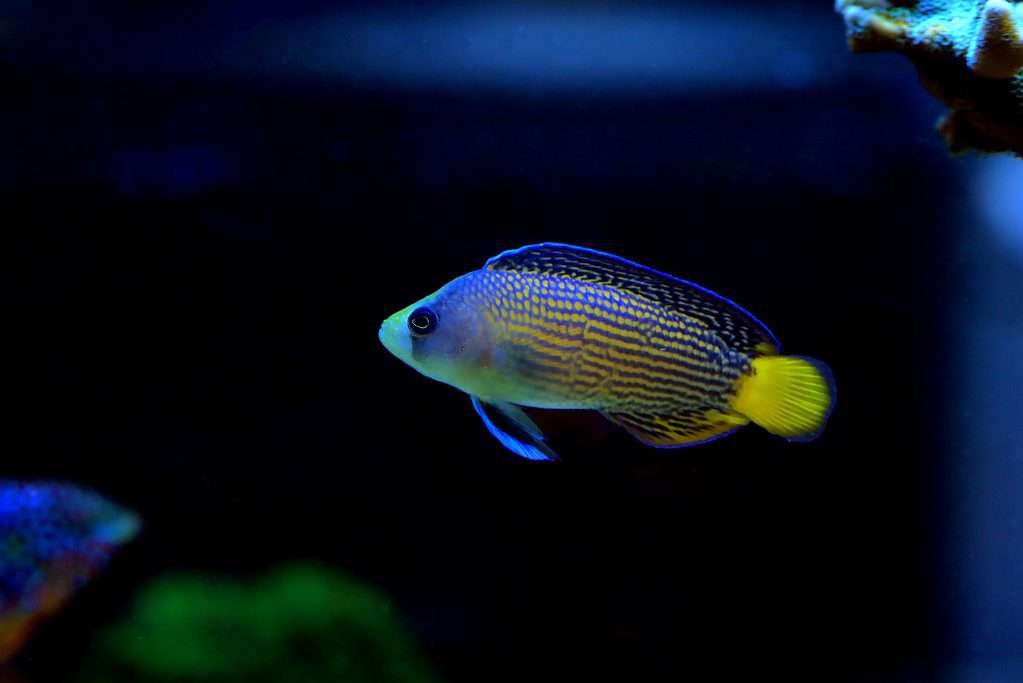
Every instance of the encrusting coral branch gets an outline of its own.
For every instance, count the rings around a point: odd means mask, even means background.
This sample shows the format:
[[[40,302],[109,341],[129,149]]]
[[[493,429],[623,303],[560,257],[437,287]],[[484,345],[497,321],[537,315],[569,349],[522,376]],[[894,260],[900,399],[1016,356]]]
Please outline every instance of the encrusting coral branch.
[[[865,0],[857,4],[844,0],[836,0],[836,11],[842,14],[849,28],[848,37],[851,49],[856,52],[889,49],[905,36],[904,28],[894,21],[878,13],[872,13],[869,9],[887,9],[888,3],[881,1],[873,2]]]
[[[1011,151],[1023,157],[1023,3],[1013,3],[1006,0],[988,0],[980,4],[975,0],[898,0],[895,4],[886,0],[836,0],[835,7],[845,21],[848,44],[854,52],[895,51],[905,55],[915,64],[922,83],[930,93],[949,106],[950,110],[938,126],[953,153],[971,149],[988,152]]]
[[[967,62],[972,71],[981,77],[999,79],[1011,78],[1023,68],[1023,38],[1021,34],[1023,19],[1018,7],[1015,7],[1005,0],[987,0],[981,14],[979,25],[972,38],[967,57]]]

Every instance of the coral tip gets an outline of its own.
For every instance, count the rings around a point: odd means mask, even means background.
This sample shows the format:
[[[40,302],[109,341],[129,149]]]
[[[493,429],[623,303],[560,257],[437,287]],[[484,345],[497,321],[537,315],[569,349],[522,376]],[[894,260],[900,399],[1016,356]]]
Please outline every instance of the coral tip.
[[[1017,7],[1004,0],[987,0],[981,14],[977,30],[972,39],[967,56],[967,64],[974,73],[984,78],[1001,79],[1012,78],[1023,66],[1023,20]]]

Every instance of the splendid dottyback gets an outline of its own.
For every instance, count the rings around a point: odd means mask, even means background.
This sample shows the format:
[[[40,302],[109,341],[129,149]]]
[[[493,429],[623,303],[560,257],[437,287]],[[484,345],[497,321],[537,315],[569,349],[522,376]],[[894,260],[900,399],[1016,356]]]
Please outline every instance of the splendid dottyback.
[[[835,403],[835,386],[828,366],[811,358],[779,355],[779,342],[764,324],[731,301],[699,286],[609,254],[564,244],[546,243],[505,252],[385,320],[378,337],[390,352],[425,375],[467,392],[488,429],[510,450],[529,459],[557,459],[541,431],[521,407],[597,410],[647,445],[677,448],[713,440],[751,422],[787,439],[805,441],[820,435]]]

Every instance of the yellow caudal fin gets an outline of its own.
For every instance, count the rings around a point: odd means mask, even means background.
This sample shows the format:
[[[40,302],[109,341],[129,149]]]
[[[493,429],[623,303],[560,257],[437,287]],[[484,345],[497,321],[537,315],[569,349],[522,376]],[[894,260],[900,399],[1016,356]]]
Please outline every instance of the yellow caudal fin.
[[[829,368],[822,362],[809,358],[794,356],[761,356],[752,360],[752,373],[740,378],[731,408],[772,433],[796,441],[810,441],[822,432],[834,406],[836,397],[835,383]]]

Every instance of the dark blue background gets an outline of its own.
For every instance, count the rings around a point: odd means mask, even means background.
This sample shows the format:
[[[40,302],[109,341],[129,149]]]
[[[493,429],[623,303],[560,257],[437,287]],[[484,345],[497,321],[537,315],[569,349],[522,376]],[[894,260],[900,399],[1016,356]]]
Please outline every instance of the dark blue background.
[[[959,633],[948,559],[946,453],[949,377],[938,371],[954,347],[947,331],[949,246],[959,228],[945,213],[960,171],[930,126],[940,108],[925,97],[908,62],[846,54],[841,21],[827,2],[476,4],[290,2],[107,2],[14,4],[0,13],[0,146],[4,365],[3,476],[57,477],[87,484],[141,512],[147,531],[25,654],[23,667],[39,680],[62,678],[88,645],[89,630],[109,621],[148,577],[170,569],[195,568],[247,574],[298,556],[330,560],[390,592],[438,671],[454,682],[577,679],[615,674],[622,680],[718,679],[732,673],[814,675],[820,680],[931,680],[955,658]],[[387,354],[375,337],[381,319],[505,249],[548,239],[607,250],[705,285],[740,302],[768,324],[790,352],[824,358],[838,377],[839,404],[826,434],[812,445],[792,445],[754,429],[700,448],[655,452],[585,414],[539,415],[565,462],[551,466],[517,460],[485,432],[464,395],[420,376]]]

